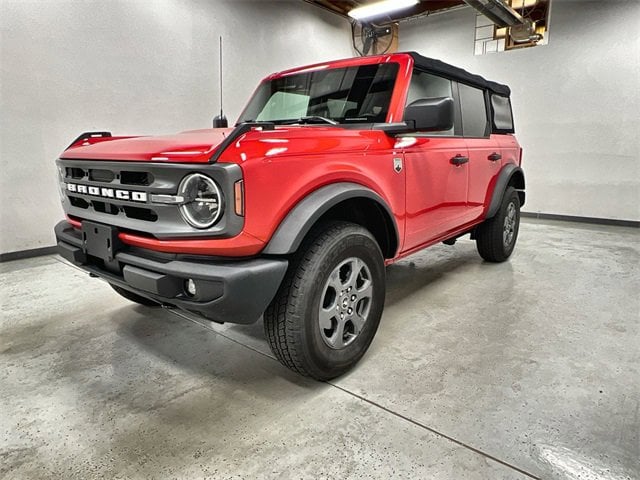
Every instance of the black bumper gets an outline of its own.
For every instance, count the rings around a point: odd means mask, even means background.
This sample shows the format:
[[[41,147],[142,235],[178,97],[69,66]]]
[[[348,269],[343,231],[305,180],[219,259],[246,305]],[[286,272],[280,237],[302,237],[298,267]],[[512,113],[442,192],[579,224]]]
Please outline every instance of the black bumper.
[[[231,261],[191,256],[185,259],[172,255],[153,257],[134,249],[125,249],[115,252],[113,261],[106,261],[87,255],[80,232],[63,220],[55,226],[55,232],[59,254],[68,261],[88,272],[125,289],[158,302],[201,315],[214,321],[247,324],[255,322],[264,311],[275,295],[286,272],[288,262],[284,259],[261,258]],[[197,286],[197,295],[189,295],[185,289],[185,282],[191,278]]]

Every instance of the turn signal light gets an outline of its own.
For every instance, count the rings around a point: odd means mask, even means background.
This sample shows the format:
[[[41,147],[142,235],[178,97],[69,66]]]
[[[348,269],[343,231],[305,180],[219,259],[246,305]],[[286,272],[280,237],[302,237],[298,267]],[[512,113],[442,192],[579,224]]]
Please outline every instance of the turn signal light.
[[[244,185],[243,180],[238,180],[240,181],[235,182],[234,186],[235,206],[235,211],[236,215],[240,216],[244,216]]]

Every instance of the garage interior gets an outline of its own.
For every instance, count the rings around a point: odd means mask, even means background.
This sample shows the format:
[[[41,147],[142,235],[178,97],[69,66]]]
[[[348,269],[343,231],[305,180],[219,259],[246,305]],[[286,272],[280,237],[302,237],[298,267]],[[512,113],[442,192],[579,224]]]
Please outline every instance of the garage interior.
[[[0,475],[4,478],[245,478],[640,479],[640,158],[640,3],[635,0],[589,1],[515,0],[501,3],[515,12],[539,15],[525,33],[532,40],[516,42],[489,7],[499,1],[422,1],[370,24],[353,21],[348,12],[376,2],[361,0],[282,0],[40,1],[0,0],[0,261]],[[388,266],[385,308],[377,335],[365,356],[351,372],[325,383],[298,376],[276,361],[264,337],[262,319],[251,325],[218,324],[177,310],[148,308],[131,303],[55,254],[53,226],[65,216],[60,206],[55,159],[84,130],[110,130],[120,134],[155,135],[209,127],[219,109],[219,36],[224,38],[224,110],[232,125],[259,81],[270,73],[307,64],[355,56],[367,46],[367,53],[417,51],[511,86],[513,113],[527,180],[527,196],[516,250],[507,263],[493,264],[482,261],[469,237],[429,248]],[[371,27],[382,37],[368,43]]]

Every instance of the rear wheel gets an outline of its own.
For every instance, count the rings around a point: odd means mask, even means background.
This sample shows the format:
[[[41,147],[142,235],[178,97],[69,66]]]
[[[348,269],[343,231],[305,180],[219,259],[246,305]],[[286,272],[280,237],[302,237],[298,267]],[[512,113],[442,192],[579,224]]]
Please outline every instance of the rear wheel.
[[[264,320],[265,332],[271,348],[279,361],[289,368],[301,374],[320,380],[328,380],[344,373],[357,363],[367,350],[377,330],[384,304],[385,290],[384,260],[378,244],[370,233],[359,225],[345,222],[332,222],[313,229],[294,257],[277,295],[265,313]]]
[[[495,262],[502,262],[508,259],[514,249],[518,234],[520,219],[520,201],[516,190],[512,187],[508,187],[504,194],[502,202],[498,211],[495,216],[487,220],[478,227],[476,234],[476,241],[478,252],[486,261]]]
[[[123,297],[135,303],[146,306],[151,307],[158,307],[162,305],[154,301],[142,296],[136,294],[118,286],[111,284],[109,285],[119,294]]]

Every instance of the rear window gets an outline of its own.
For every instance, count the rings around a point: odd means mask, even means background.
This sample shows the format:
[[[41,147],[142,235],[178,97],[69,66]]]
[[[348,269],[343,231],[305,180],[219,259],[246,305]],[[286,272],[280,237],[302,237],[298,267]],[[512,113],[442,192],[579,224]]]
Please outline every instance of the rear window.
[[[493,121],[492,130],[496,133],[514,133],[514,126],[510,98],[495,94],[491,94],[491,103],[493,115]]]
[[[485,137],[489,133],[484,91],[464,84],[459,84],[459,93],[462,113],[463,133],[464,137]]]

